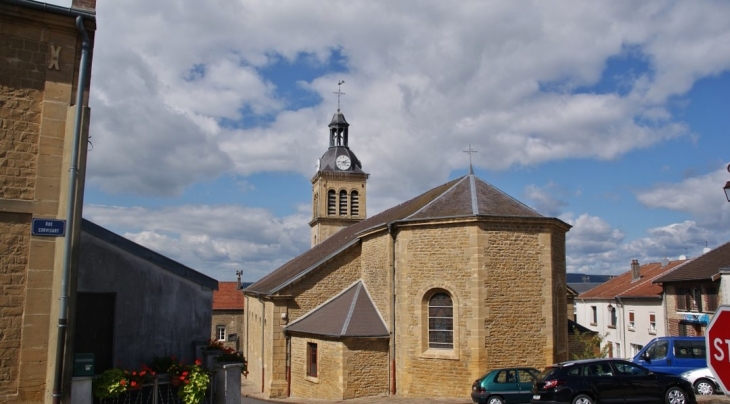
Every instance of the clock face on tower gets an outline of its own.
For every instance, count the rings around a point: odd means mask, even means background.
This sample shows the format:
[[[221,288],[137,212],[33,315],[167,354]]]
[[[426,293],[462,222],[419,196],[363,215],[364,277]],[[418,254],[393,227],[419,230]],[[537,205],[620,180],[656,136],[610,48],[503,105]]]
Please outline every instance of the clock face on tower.
[[[336,165],[338,169],[342,170],[346,170],[350,168],[351,162],[350,158],[345,155],[341,155],[336,158]]]

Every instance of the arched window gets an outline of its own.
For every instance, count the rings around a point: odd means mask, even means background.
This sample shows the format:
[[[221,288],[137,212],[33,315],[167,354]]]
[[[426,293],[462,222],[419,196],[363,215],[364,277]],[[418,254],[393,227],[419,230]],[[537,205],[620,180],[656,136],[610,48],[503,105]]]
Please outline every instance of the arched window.
[[[454,332],[453,325],[453,303],[451,297],[445,293],[441,292],[435,294],[429,299],[428,312],[428,320],[429,348],[453,349],[454,338],[453,337]]]
[[[340,197],[339,204],[339,213],[342,217],[347,215],[347,205],[348,207],[347,200],[347,193],[344,189],[340,192],[339,199]]]
[[[334,190],[329,190],[328,193],[327,210],[327,214],[330,215],[335,215],[336,213],[336,194]]]
[[[356,218],[359,214],[359,195],[357,191],[352,191],[351,194],[351,216]]]

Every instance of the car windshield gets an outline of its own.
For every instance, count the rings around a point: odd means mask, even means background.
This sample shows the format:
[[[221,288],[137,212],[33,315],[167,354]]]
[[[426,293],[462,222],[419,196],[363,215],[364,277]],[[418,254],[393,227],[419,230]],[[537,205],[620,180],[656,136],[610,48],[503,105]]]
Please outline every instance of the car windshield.
[[[553,375],[558,374],[556,373],[560,370],[559,369],[558,367],[547,367],[535,378],[539,381],[542,381],[548,378]]]

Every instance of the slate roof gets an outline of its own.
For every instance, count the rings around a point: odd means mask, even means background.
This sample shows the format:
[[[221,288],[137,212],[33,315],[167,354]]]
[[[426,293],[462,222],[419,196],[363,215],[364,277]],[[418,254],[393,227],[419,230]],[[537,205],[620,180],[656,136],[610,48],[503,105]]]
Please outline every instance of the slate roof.
[[[392,224],[431,220],[468,217],[490,217],[550,220],[569,229],[569,225],[555,218],[545,218],[536,211],[532,209],[470,173],[434,188],[412,199],[369,218],[346,227],[304,253],[288,262],[245,289],[246,293],[265,294],[273,294],[299,279],[326,261],[357,244],[361,233],[378,228],[383,229]]]
[[[730,241],[692,260],[682,267],[655,280],[655,282],[660,283],[686,281],[708,280],[713,281],[717,280],[720,275],[720,269],[730,269]]]
[[[219,282],[219,289],[213,293],[213,310],[244,310],[244,300],[242,291],[238,287],[238,282]]]
[[[86,219],[82,219],[81,227],[82,231],[101,239],[145,260],[153,263],[177,275],[187,279],[207,288],[214,290],[218,289],[218,281],[180,263],[147,248],[140,245],[94,223]]]
[[[568,334],[571,335],[578,333],[583,334],[587,333],[592,334],[597,334],[597,332],[587,328],[583,326],[572,320],[568,319]]]
[[[583,293],[596,287],[604,283],[602,282],[578,282],[574,283],[568,283],[566,284],[579,294]]]
[[[285,327],[285,331],[332,337],[359,337],[386,338],[390,336],[384,321],[377,310],[368,293],[362,281],[358,281],[338,295]]]
[[[634,281],[630,270],[591,289],[581,294],[576,298],[589,300],[593,299],[597,300],[621,298],[661,298],[663,288],[659,285],[653,283],[654,280],[687,263],[687,260],[679,260],[675,261],[671,261],[664,267],[661,263],[649,263],[639,267],[640,278]]]

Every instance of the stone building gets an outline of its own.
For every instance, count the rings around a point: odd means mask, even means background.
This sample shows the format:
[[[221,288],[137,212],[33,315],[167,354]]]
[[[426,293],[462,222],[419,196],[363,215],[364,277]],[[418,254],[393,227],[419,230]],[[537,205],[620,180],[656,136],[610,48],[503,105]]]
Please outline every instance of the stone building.
[[[91,53],[96,26],[93,0],[74,0],[71,8],[24,0],[0,1],[0,356],[0,402],[47,403],[68,393],[70,381],[70,357],[62,367],[63,352],[72,342],[64,338],[68,312],[74,308],[73,291],[62,287],[72,285],[77,249],[67,248],[73,240],[78,240],[85,168],[88,119],[88,94]],[[32,219],[51,219],[37,222],[37,229]],[[61,225],[66,236],[61,238]]]
[[[366,178],[360,162],[349,147],[349,126],[339,109],[330,124],[330,145],[312,179],[313,191],[312,248],[245,289],[245,317],[244,354],[249,360],[249,380],[260,381],[262,392],[271,397],[296,397],[342,399],[388,394],[411,397],[463,397],[469,394],[471,382],[489,368],[516,365],[541,367],[568,358],[565,264],[565,235],[570,226],[560,220],[543,216],[470,173],[439,186],[372,217],[365,218]]]
[[[726,243],[714,249],[707,251],[702,255],[691,260],[681,267],[655,280],[659,284],[663,287],[665,299],[666,321],[666,335],[675,336],[704,336],[708,325],[719,305],[730,304],[730,249],[730,243]]]
[[[212,311],[212,317],[210,337],[211,340],[222,342],[224,346],[235,349],[237,351],[241,349],[240,342],[243,334],[244,302],[240,280],[237,282],[218,282],[219,288],[213,292]]]

